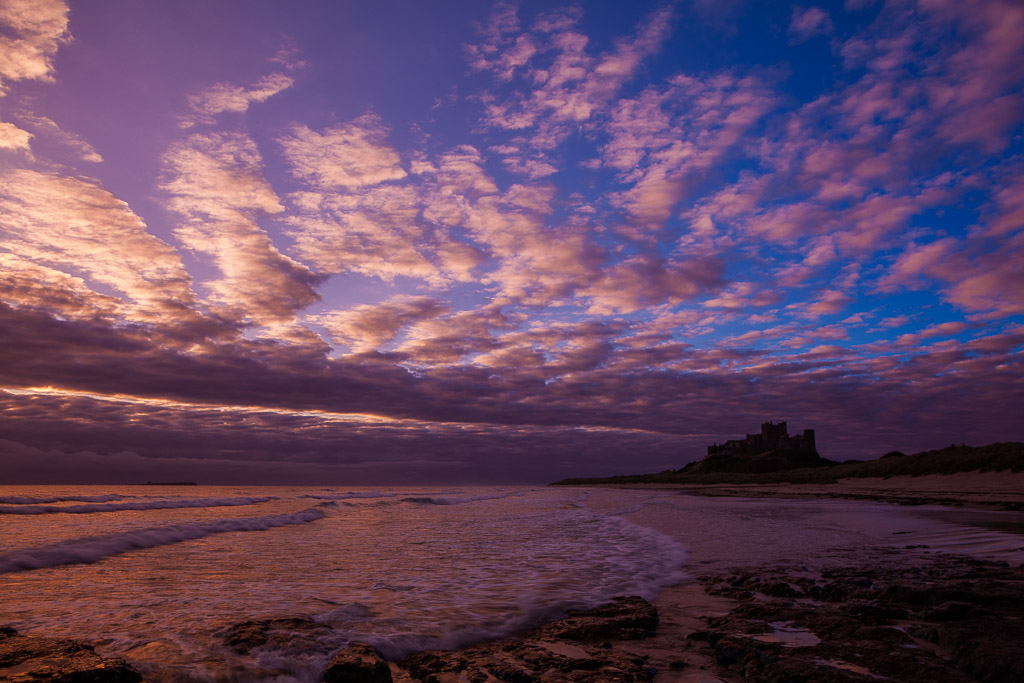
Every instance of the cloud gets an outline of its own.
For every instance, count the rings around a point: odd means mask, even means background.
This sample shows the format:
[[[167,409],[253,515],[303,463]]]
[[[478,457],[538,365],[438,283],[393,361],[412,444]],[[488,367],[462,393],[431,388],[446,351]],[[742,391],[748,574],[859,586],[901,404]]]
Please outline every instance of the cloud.
[[[285,209],[263,175],[262,159],[254,141],[240,133],[194,134],[171,147],[165,155],[166,179],[162,187],[168,193],[167,207],[184,218],[184,224],[175,229],[175,235],[189,250],[210,256],[223,277],[204,284],[210,291],[210,302],[232,318],[255,323],[280,323],[292,319],[296,312],[321,298],[315,287],[322,279],[303,264],[282,254],[257,221],[264,215],[280,213]]]
[[[602,149],[603,164],[618,171],[620,180],[632,186],[613,195],[611,202],[627,211],[638,231],[649,232],[663,226],[680,200],[698,184],[712,166],[723,161],[726,156],[774,105],[775,97],[767,85],[755,77],[736,77],[720,74],[707,79],[675,75],[664,89],[648,88],[637,97],[620,100],[613,109],[608,127],[609,140]]]
[[[943,283],[942,295],[948,302],[983,318],[1013,316],[1024,312],[1024,271],[1020,266],[1020,259],[1024,252],[1024,232],[1018,232],[1010,238],[1003,239],[999,249],[990,251],[984,248],[985,232],[961,240],[950,236],[928,243],[911,245],[894,261],[887,274],[878,281],[878,290],[888,292],[902,287],[916,289],[925,288],[933,279]]]
[[[480,43],[466,45],[465,48],[470,67],[477,71],[492,71],[500,79],[504,81],[511,80],[516,70],[526,65],[538,53],[538,47],[530,35],[514,35],[520,30],[516,4],[511,2],[496,2],[492,13],[486,25],[477,27],[482,39]]]
[[[37,139],[47,139],[73,152],[78,160],[94,163],[99,163],[103,161],[103,157],[82,137],[64,129],[53,120],[47,117],[30,114],[22,114],[20,118],[23,124],[35,131]]]
[[[394,339],[403,328],[418,322],[433,319],[448,313],[450,309],[432,297],[399,295],[377,305],[362,305],[351,309],[312,316],[307,319],[325,327],[335,341],[351,347],[354,352],[364,352],[378,349],[381,345]]]
[[[0,251],[0,300],[16,308],[40,310],[65,319],[114,319],[123,311],[123,303],[120,299],[99,293],[90,288],[83,279],[53,268],[39,264],[6,251]]]
[[[960,321],[953,321],[951,322],[941,323],[930,325],[916,333],[904,334],[897,338],[896,343],[906,345],[913,345],[918,343],[923,340],[936,337],[944,337],[953,336],[961,333],[968,329],[967,323]]]
[[[493,96],[485,97],[487,123],[493,127],[506,130],[535,129],[529,139],[531,146],[540,150],[553,149],[580,124],[588,121],[609,102],[625,83],[633,77],[643,60],[658,51],[668,34],[673,16],[671,9],[663,8],[649,16],[632,37],[617,40],[614,49],[598,56],[587,54],[588,38],[574,29],[581,16],[577,9],[549,13],[538,21],[532,31],[512,39],[519,27],[513,6],[503,4],[498,8],[482,44],[468,48],[475,68],[495,70],[500,80],[507,81],[521,68],[528,89],[500,102]],[[536,58],[537,54],[545,57],[543,64]]]
[[[434,365],[447,366],[461,362],[469,355],[493,350],[499,346],[491,330],[507,327],[509,323],[498,307],[491,306],[472,310],[458,311],[442,317],[426,316],[409,327],[404,340],[394,350],[416,365]]]
[[[22,150],[28,151],[30,148],[30,141],[33,135],[27,131],[19,128],[13,124],[6,122],[0,121],[0,150],[6,149],[15,151]]]
[[[187,128],[199,124],[211,124],[215,122],[216,115],[224,113],[245,113],[252,103],[261,103],[290,87],[295,82],[292,77],[283,73],[272,73],[260,79],[250,86],[245,86],[224,82],[218,83],[198,94],[188,96],[188,103],[195,116],[183,120],[182,127]]]
[[[21,80],[35,80],[50,81],[53,77],[53,58],[60,46],[70,39],[67,32],[69,7],[61,0],[3,0],[0,4],[0,25],[6,26],[10,32],[0,35],[0,96],[5,95],[9,82]]]
[[[387,143],[387,131],[375,115],[366,115],[348,124],[338,125],[318,133],[303,125],[296,125],[289,134],[279,139],[285,156],[290,164],[293,175],[319,189],[330,190],[361,187],[404,178],[407,174],[400,164],[399,154]]]
[[[111,286],[151,313],[171,313],[193,303],[191,280],[176,252],[169,245],[148,233],[145,224],[126,203],[118,199],[94,180],[74,178],[22,169],[0,175],[0,222],[7,237],[0,244],[4,250],[23,259],[85,275],[94,282]]]
[[[789,28],[789,33],[793,42],[802,42],[818,36],[831,35],[834,31],[834,27],[828,12],[817,7],[810,7],[806,8],[794,7]]]
[[[419,278],[438,285],[444,284],[446,277],[441,268],[433,262],[431,229],[418,220],[420,198],[416,188],[407,186],[381,185],[347,193],[309,192],[295,193],[288,198],[294,213],[285,220],[291,226],[287,234],[295,240],[295,252],[323,273],[357,273],[390,281],[399,276]]]
[[[1014,4],[996,0],[966,4],[931,1],[878,5],[878,18],[783,6],[781,39],[845,72],[820,88],[778,68],[723,65],[713,51],[694,69],[665,76],[677,55],[655,60],[675,21],[671,9],[659,9],[619,36],[585,35],[582,8],[556,9],[526,19],[513,4],[500,3],[467,53],[473,74],[440,91],[459,94],[457,106],[430,112],[401,135],[377,113],[333,123],[263,118],[260,139],[242,132],[239,114],[273,96],[302,106],[289,70],[300,66],[293,45],[273,59],[275,73],[249,84],[218,83],[189,97],[189,129],[161,157],[164,209],[145,220],[101,184],[31,155],[58,142],[82,160],[99,161],[99,153],[46,118],[15,112],[0,131],[5,157],[32,168],[0,173],[0,384],[34,390],[2,396],[7,444],[27,473],[36,459],[83,474],[106,458],[139,473],[190,468],[224,479],[243,469],[259,480],[385,475],[399,467],[414,482],[475,471],[484,479],[678,467],[713,440],[771,416],[811,425],[835,457],[874,456],[871,444],[923,449],[936,423],[953,426],[958,440],[1016,438],[1015,414],[978,408],[1020,403],[1024,191],[1016,135],[1022,119],[1019,13]],[[52,57],[68,33],[61,27],[9,30],[4,40],[36,41],[37,78],[52,78]],[[176,249],[150,233],[171,229],[199,281],[194,287]],[[475,114],[479,125],[466,131],[446,124]],[[740,3],[726,2],[715,9],[734,17]]]
[[[723,284],[724,265],[717,259],[703,259],[691,261],[666,261],[648,256],[641,256],[627,259],[605,268],[592,284],[580,288],[579,295],[589,298],[591,304],[587,312],[601,314],[636,312],[642,308],[666,303],[673,305],[692,299]]]

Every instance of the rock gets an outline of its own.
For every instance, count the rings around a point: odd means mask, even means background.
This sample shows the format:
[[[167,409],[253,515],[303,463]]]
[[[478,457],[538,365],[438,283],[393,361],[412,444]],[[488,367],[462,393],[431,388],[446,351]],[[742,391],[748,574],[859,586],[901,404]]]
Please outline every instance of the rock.
[[[13,682],[48,681],[59,683],[134,683],[142,680],[141,676],[120,658],[107,658],[96,654],[91,646],[68,640],[44,638],[19,635],[14,629],[3,627],[0,631],[0,680]]]
[[[645,659],[617,649],[609,642],[647,637],[654,633],[658,622],[656,609],[640,597],[618,598],[611,604],[591,610],[569,612],[564,618],[537,628],[516,639],[494,641],[455,651],[430,651],[417,653],[401,660],[397,663],[412,679],[429,683],[442,683],[448,681],[468,681],[472,683],[590,683],[651,681],[656,672]]]
[[[289,617],[246,621],[233,625],[225,638],[225,643],[240,654],[247,654],[253,649],[259,647],[267,647],[280,650],[294,650],[297,641],[315,641],[318,635],[325,635],[333,629],[328,625],[318,623],[304,617]]]
[[[1015,619],[968,619],[958,622],[944,622],[911,629],[912,636],[937,644],[952,654],[956,663],[979,681],[998,683],[1020,680],[1020,672],[1024,670],[1024,625],[1019,617]]]
[[[740,603],[726,616],[707,619],[708,630],[694,632],[689,641],[712,657],[725,676],[740,676],[747,681],[863,681],[873,677],[914,683],[982,681],[992,683],[1018,681],[1024,668],[1024,568],[953,555],[938,555],[911,563],[893,553],[877,557],[865,565],[845,565],[821,571],[819,575],[786,567],[735,570],[725,574],[698,577],[708,592],[733,598]],[[798,601],[777,599],[768,594],[787,592],[773,587],[788,585],[807,596]]]
[[[947,601],[929,609],[921,611],[921,618],[928,621],[957,621],[965,619],[971,615],[975,610],[975,605],[967,602]]]
[[[613,603],[592,610],[568,612],[565,618],[544,626],[540,630],[545,637],[553,639],[592,642],[602,640],[618,640],[648,638],[655,633],[658,623],[657,611],[651,604],[639,597],[617,597]]]
[[[356,641],[349,644],[349,646],[333,655],[324,674],[323,681],[327,683],[392,683],[392,677],[389,666],[379,651],[370,644]]]

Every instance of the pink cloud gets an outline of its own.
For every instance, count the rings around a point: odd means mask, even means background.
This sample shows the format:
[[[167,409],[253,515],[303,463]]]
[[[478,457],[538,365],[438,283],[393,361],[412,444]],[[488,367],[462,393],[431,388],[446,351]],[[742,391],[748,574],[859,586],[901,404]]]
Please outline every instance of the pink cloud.
[[[294,176],[320,189],[354,188],[404,178],[406,173],[400,164],[399,155],[386,141],[387,131],[376,116],[366,115],[348,124],[335,126],[319,133],[301,125],[294,126],[290,133],[279,140]]]
[[[537,22],[532,33],[511,37],[519,28],[512,6],[504,4],[498,7],[490,25],[484,30],[485,42],[469,48],[473,68],[494,70],[502,80],[509,80],[519,68],[524,68],[523,77],[528,83],[529,91],[500,102],[491,97],[487,101],[487,117],[489,125],[506,130],[536,129],[530,137],[530,145],[537,149],[550,149],[559,144],[575,126],[591,120],[635,73],[644,59],[657,51],[667,36],[672,17],[671,9],[663,9],[653,13],[631,38],[618,40],[613,50],[598,57],[587,53],[588,38],[573,29],[580,18],[577,11],[551,13]],[[552,53],[555,57],[541,65],[537,56]]]
[[[6,122],[0,121],[0,149],[13,150],[30,150],[30,141],[33,136],[29,132],[19,128],[13,124]]]
[[[148,233],[145,223],[129,206],[101,186],[99,182],[27,170],[14,170],[0,176],[0,221],[4,226],[3,248],[25,260],[57,268],[69,274],[82,273],[94,282],[110,286],[126,295],[134,305],[154,316],[161,310],[168,313],[194,303],[190,278],[177,254],[169,245]]]
[[[274,73],[260,79],[251,85],[247,86],[224,82],[216,84],[198,94],[188,96],[188,102],[195,116],[184,119],[182,125],[187,128],[200,123],[207,124],[214,123],[216,115],[223,113],[244,113],[252,103],[261,103],[293,85],[294,79],[285,73]]]
[[[620,101],[612,112],[608,127],[609,141],[602,149],[604,163],[620,172],[620,179],[633,186],[612,196],[612,203],[626,210],[642,232],[658,228],[666,222],[679,202],[713,165],[723,159],[742,138],[773,105],[774,96],[761,81],[753,77],[737,78],[727,75],[718,75],[704,80],[681,76],[675,76],[664,90],[647,89],[637,97]]]
[[[449,312],[449,308],[430,296],[396,296],[380,304],[358,306],[351,309],[312,316],[306,319],[325,327],[335,341],[350,346],[356,352],[372,351],[395,338],[403,328],[415,323],[439,317]]]
[[[820,8],[816,7],[800,8],[794,6],[789,29],[790,36],[794,42],[802,42],[817,36],[831,35],[834,31],[834,27],[828,13]]]
[[[264,176],[261,156],[254,142],[246,136],[238,133],[216,133],[205,135],[194,135],[172,146],[165,156],[167,179],[162,187],[168,194],[167,206],[185,219],[174,235],[190,250],[210,256],[222,274],[222,278],[205,283],[210,292],[210,302],[238,319],[253,322],[281,323],[292,319],[297,311],[320,299],[315,287],[320,278],[306,266],[282,254],[258,222],[261,215],[283,213],[284,208]]]
[[[21,80],[37,80],[50,81],[53,77],[53,59],[60,46],[68,41],[68,5],[61,0],[8,0],[0,6],[0,25],[6,26],[9,32],[0,36],[0,97],[6,92],[7,82]]]

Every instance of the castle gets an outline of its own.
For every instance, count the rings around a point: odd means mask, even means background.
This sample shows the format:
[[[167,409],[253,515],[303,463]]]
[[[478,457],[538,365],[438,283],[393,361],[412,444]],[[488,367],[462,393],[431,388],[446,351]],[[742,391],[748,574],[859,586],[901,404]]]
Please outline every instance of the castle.
[[[715,444],[708,447],[708,456],[721,455],[753,455],[773,451],[786,451],[816,454],[814,429],[807,429],[800,435],[788,436],[787,423],[784,421],[777,424],[769,422],[761,424],[761,434],[748,434],[744,440],[729,440],[722,444]]]

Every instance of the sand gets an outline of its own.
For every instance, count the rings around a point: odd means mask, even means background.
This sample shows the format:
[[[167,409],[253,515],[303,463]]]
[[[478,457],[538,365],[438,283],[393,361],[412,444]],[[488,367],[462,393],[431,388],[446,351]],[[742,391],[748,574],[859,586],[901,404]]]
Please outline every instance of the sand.
[[[730,590],[708,590],[739,569],[751,575],[791,581],[819,582],[833,570],[873,575],[873,567],[883,567],[890,581],[932,571],[930,562],[944,561],[942,572],[968,575],[987,570],[988,564],[968,565],[968,561],[1006,563],[1012,568],[1024,566],[1024,473],[993,473],[845,480],[833,485],[745,485],[593,487],[588,504],[665,533],[689,547],[690,580],[661,592],[654,601],[663,621],[655,638],[615,646],[649,658],[658,669],[657,682],[743,680],[735,662],[729,668],[716,664],[716,649],[694,637],[708,629],[709,618],[735,622],[735,615],[753,607],[730,595]],[[784,648],[785,653],[821,651],[833,653],[815,665],[784,657],[792,666],[823,666],[830,676],[864,674],[862,663],[835,659],[843,648],[828,641],[816,649]],[[954,668],[935,672],[939,677],[960,675],[963,665],[940,659],[906,663],[909,671],[930,671],[929,666]],[[785,627],[757,638],[788,637]],[[964,680],[987,680],[966,672]],[[882,666],[897,666],[898,659],[890,658]],[[866,652],[874,642],[859,643]],[[739,638],[746,644],[754,635]],[[819,638],[809,631],[805,637]]]
[[[843,479],[833,484],[709,484],[703,485],[681,484],[635,484],[616,486],[616,488],[655,489],[670,489],[684,491],[697,495],[803,498],[844,498],[895,502],[901,504],[937,504],[951,506],[965,506],[993,509],[1024,509],[1024,472],[968,472],[949,475],[927,475],[916,477],[862,478]]]

